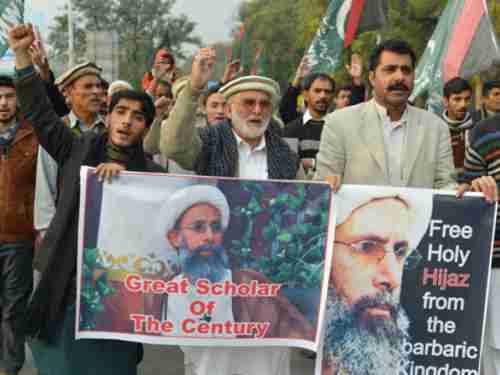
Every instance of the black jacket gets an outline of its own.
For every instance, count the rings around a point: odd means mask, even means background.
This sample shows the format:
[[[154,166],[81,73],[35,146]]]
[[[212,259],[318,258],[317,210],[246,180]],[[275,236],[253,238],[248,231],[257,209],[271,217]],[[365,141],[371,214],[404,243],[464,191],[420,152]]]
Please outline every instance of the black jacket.
[[[106,145],[108,141],[108,134],[97,135],[89,131],[79,138],[64,124],[54,110],[48,98],[42,82],[36,74],[32,73],[16,82],[17,95],[21,112],[32,124],[40,144],[58,163],[63,188],[60,193],[55,215],[49,227],[35,260],[42,271],[42,278],[28,309],[28,334],[37,335],[41,338],[48,337],[47,333],[53,330],[61,319],[67,306],[75,302],[70,299],[74,294],[76,270],[78,221],[80,186],[80,166],[96,166],[106,160]],[[127,170],[161,172],[162,168],[147,160],[142,149],[142,142],[139,142],[134,156],[127,166]]]

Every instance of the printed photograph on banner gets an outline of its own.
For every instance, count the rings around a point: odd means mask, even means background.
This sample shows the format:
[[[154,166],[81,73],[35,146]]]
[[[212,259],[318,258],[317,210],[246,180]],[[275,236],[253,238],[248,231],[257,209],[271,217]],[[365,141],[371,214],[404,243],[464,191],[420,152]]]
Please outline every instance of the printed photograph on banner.
[[[331,221],[332,199],[330,186],[320,183],[258,181],[125,173],[111,184],[99,184],[90,169],[83,169],[80,221],[78,308],[77,338],[112,338],[163,344],[215,345],[294,346],[316,350],[319,344],[321,320],[319,316],[326,297],[328,272],[327,245],[334,242],[327,231],[335,227]]]
[[[485,317],[486,303],[496,211],[496,205],[487,204],[482,197],[470,196],[461,199],[432,190],[385,187],[357,186],[342,186],[336,197],[336,228],[326,310],[324,338],[316,362],[316,375],[360,374],[381,375],[456,374],[479,374],[480,357]]]

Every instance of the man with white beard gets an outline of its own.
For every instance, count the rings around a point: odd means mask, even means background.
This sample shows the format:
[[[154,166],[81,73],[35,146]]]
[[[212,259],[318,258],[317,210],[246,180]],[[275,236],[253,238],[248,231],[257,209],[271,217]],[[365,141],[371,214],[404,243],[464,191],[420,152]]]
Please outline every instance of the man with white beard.
[[[190,78],[185,87],[179,95],[169,116],[162,125],[160,143],[160,149],[163,155],[179,164],[182,168],[195,171],[198,175],[260,179],[294,179],[298,176],[305,177],[300,165],[298,156],[280,136],[281,130],[272,117],[280,99],[280,89],[278,83],[269,78],[261,76],[247,76],[230,81],[219,90],[227,101],[226,112],[228,120],[203,129],[196,129],[196,111],[200,97],[208,82],[212,77],[216,54],[212,48],[202,48],[195,57]]]
[[[279,84],[270,78],[259,76],[247,76],[233,80],[222,87],[219,91],[227,101],[226,111],[228,120],[202,129],[196,129],[196,112],[200,96],[212,77],[216,56],[213,48],[203,48],[195,55],[189,80],[177,99],[172,111],[162,125],[160,141],[160,150],[163,156],[173,160],[185,169],[194,171],[199,175],[222,177],[236,177],[250,179],[306,179],[298,156],[280,136],[281,130],[271,116],[278,107],[280,96]],[[217,375],[290,375],[290,352],[288,348],[276,347],[272,348],[198,348],[185,353],[186,375],[214,375],[213,369],[208,363],[222,363],[227,364],[217,371]],[[246,365],[244,369],[238,368],[242,362]]]
[[[404,340],[409,340],[408,330],[409,320],[400,302],[403,271],[414,266],[419,258],[417,248],[429,225],[432,211],[432,191],[415,193],[394,188],[392,192],[371,195],[364,189],[353,191],[340,190],[334,252],[326,315],[327,320],[322,375],[384,375],[397,374],[408,358],[403,351]]]

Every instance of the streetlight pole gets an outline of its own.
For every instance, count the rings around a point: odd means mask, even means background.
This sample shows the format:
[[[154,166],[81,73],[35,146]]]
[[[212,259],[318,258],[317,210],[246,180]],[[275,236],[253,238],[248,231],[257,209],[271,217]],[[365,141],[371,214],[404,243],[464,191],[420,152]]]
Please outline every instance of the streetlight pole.
[[[68,28],[69,48],[68,55],[69,53],[68,66],[69,69],[75,65],[74,46],[74,38],[73,17],[72,0],[68,0]]]

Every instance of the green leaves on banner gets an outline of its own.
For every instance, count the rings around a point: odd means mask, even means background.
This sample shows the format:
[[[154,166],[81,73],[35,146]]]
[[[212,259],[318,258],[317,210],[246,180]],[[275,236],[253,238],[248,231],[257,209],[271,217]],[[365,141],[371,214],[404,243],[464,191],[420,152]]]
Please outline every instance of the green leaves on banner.
[[[328,196],[316,196],[312,199],[305,185],[297,185],[285,192],[277,190],[272,192],[263,190],[262,186],[257,182],[245,182],[243,188],[249,196],[236,204],[231,204],[232,210],[231,214],[245,229],[244,235],[240,238],[232,240],[230,247],[232,257],[237,261],[237,268],[251,268],[259,271],[269,278],[271,282],[283,284],[288,287],[297,287],[310,288],[319,287],[321,282],[326,235],[323,231],[328,222]],[[255,256],[255,250],[260,256]]]
[[[99,250],[96,248],[92,249],[85,249],[83,255],[83,265],[82,270],[83,278],[82,282],[80,316],[80,329],[85,330],[96,329],[96,315],[105,311],[105,307],[103,303],[103,298],[110,296],[116,293],[115,289],[109,286],[108,279],[108,273],[103,271],[104,267],[99,256]]]

